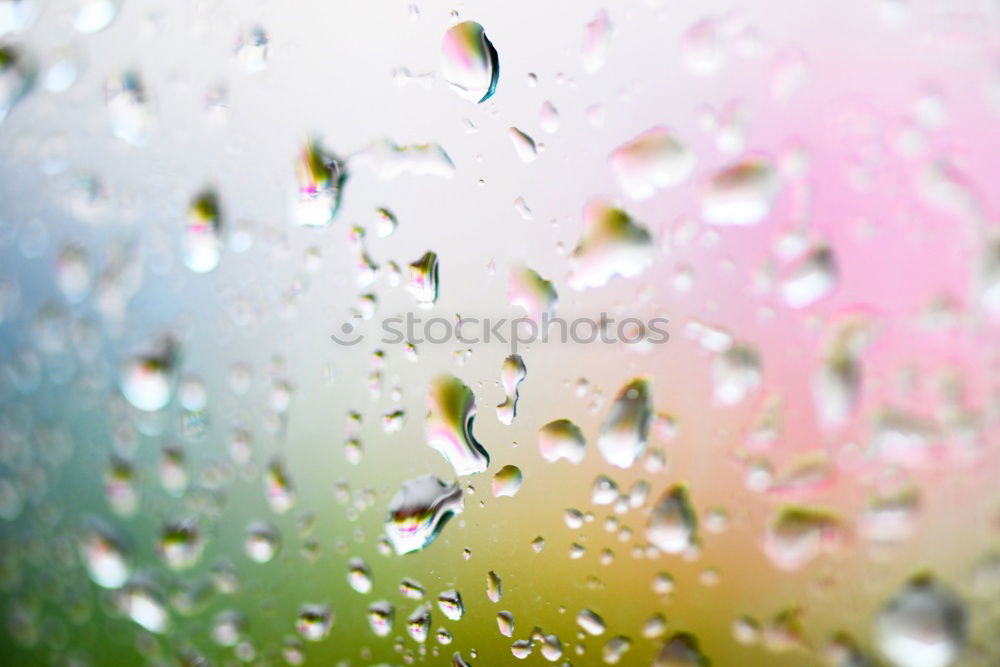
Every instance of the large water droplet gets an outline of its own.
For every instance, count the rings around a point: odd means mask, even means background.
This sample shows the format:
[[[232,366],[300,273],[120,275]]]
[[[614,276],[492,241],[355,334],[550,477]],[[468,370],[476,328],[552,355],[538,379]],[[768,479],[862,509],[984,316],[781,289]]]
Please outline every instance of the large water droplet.
[[[475,397],[471,389],[454,376],[444,375],[435,379],[429,388],[428,397],[429,411],[426,422],[427,445],[439,452],[453,467],[458,476],[485,472],[490,460],[489,454],[475,438],[472,430],[474,418],[476,414]]]
[[[754,225],[762,221],[769,213],[780,188],[780,183],[777,172],[769,161],[763,158],[748,158],[716,173],[708,182],[702,195],[702,216],[706,222],[718,225]]]
[[[620,468],[630,468],[646,448],[653,409],[650,380],[646,378],[638,378],[625,385],[620,391],[600,431],[596,445],[606,461]]]
[[[463,99],[473,103],[482,103],[494,95],[499,75],[499,60],[497,52],[485,33],[483,26],[473,21],[465,21],[454,26],[447,31],[442,43],[442,67],[443,75],[453,91]]]
[[[432,621],[430,605],[422,604],[407,618],[407,632],[413,640],[419,643],[425,643],[429,634],[430,628]]]
[[[646,531],[646,538],[661,551],[672,554],[682,553],[694,546],[696,539],[697,520],[689,499],[687,487],[683,485],[675,485],[666,491],[653,507]]]
[[[511,465],[506,465],[497,472],[494,476],[492,484],[492,492],[495,497],[513,497],[519,490],[523,481],[523,477],[521,471],[517,466]]]
[[[425,548],[435,539],[449,518],[463,510],[464,505],[463,492],[457,483],[449,485],[432,475],[425,475],[403,483],[388,505],[385,528],[387,536],[397,554],[401,555]]]
[[[570,258],[571,272],[569,279],[570,286],[577,290],[604,285],[615,276],[634,277],[645,271],[652,263],[654,252],[653,240],[649,231],[623,211],[600,202],[588,204],[583,213],[584,232]]]
[[[444,616],[450,620],[455,621],[460,620],[464,614],[464,607],[460,593],[455,590],[449,590],[441,593],[438,597],[438,605]]]
[[[621,186],[631,198],[641,200],[650,197],[658,190],[679,185],[690,177],[694,169],[696,160],[694,154],[669,130],[661,125],[649,129],[616,149],[609,157]]]
[[[577,464],[583,460],[586,450],[586,442],[580,428],[569,419],[560,419],[548,423],[540,428],[538,437],[539,449],[542,457],[549,462],[565,459],[572,463]]]
[[[366,614],[369,625],[373,633],[377,636],[381,637],[388,636],[392,631],[394,623],[394,618],[395,610],[392,604],[384,600],[372,603],[369,607]]]
[[[961,600],[928,575],[921,575],[910,580],[886,603],[879,613],[875,623],[875,641],[880,651],[895,664],[904,667],[945,667],[953,663],[963,651],[968,637],[967,612]]]

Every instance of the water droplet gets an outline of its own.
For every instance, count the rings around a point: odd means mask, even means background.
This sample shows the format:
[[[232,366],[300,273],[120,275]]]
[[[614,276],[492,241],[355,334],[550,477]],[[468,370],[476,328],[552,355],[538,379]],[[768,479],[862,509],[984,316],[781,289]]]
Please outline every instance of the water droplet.
[[[160,410],[170,402],[177,383],[177,369],[179,361],[179,348],[172,338],[167,337],[153,345],[149,351],[134,356],[124,363],[121,370],[121,390],[126,400],[136,408],[143,411],[152,412]]]
[[[516,640],[511,647],[512,654],[515,658],[522,659],[528,658],[533,650],[533,643],[529,640]]]
[[[113,22],[119,12],[119,2],[115,0],[87,0],[79,4],[73,18],[73,26],[79,32],[85,34],[92,34],[105,29]]]
[[[118,603],[123,612],[136,623],[150,632],[163,635],[169,628],[169,615],[160,595],[147,582],[135,580],[129,583],[121,592]]]
[[[246,633],[246,618],[236,610],[224,610],[213,617],[210,635],[213,641],[220,646],[229,647],[236,646]]]
[[[384,600],[372,603],[367,610],[367,617],[369,625],[373,633],[379,637],[384,637],[389,635],[392,631],[394,623],[394,616],[395,610],[392,604]]]
[[[460,593],[455,590],[447,590],[438,595],[438,604],[439,608],[445,617],[453,621],[460,620],[464,614],[464,607]]]
[[[248,526],[244,543],[244,551],[251,560],[258,563],[268,563],[276,556],[280,546],[280,536],[276,528],[267,522],[255,521]]]
[[[603,619],[596,613],[588,609],[583,609],[578,614],[576,618],[576,622],[584,631],[593,636],[597,636],[603,634],[606,630],[606,625]]]
[[[602,659],[607,664],[618,664],[626,653],[632,648],[632,641],[627,637],[619,635],[610,639],[604,646],[602,652]]]
[[[492,492],[495,497],[512,497],[518,492],[522,484],[523,479],[521,471],[519,468],[513,465],[506,465],[497,472],[494,476],[492,484]]]
[[[400,592],[405,598],[418,600],[424,598],[424,589],[421,584],[409,578],[404,578],[400,583]]]
[[[498,603],[502,596],[502,591],[501,578],[492,570],[487,573],[486,584],[487,598],[494,603]]]
[[[38,12],[37,2],[33,0],[2,0],[0,4],[0,37],[13,33],[22,32],[33,24]]]
[[[655,613],[646,620],[642,627],[641,633],[644,638],[651,639],[662,636],[666,632],[667,624],[665,617],[661,614]]]
[[[501,371],[501,382],[506,397],[504,401],[497,406],[497,418],[502,424],[511,425],[516,416],[519,393],[518,388],[526,376],[526,368],[520,355],[513,354],[507,357],[504,362]]]
[[[509,127],[508,134],[514,147],[515,151],[522,162],[529,163],[534,161],[537,157],[537,148],[533,139],[528,135],[516,127]]]
[[[427,251],[424,255],[409,265],[409,279],[407,285],[407,289],[415,298],[419,307],[426,309],[432,308],[438,299],[439,283],[439,271],[437,254],[432,251]]]
[[[689,178],[694,169],[696,161],[694,154],[668,128],[658,126],[649,129],[616,149],[610,156],[610,161],[622,188],[632,199],[641,200],[650,197],[658,190],[679,185]]]
[[[220,237],[221,227],[220,211],[217,198],[213,192],[205,192],[194,199],[189,210],[183,236],[183,259],[186,266],[195,273],[205,273],[213,270],[219,264],[223,244]]]
[[[840,541],[842,529],[839,521],[835,515],[821,510],[791,506],[786,506],[779,510],[767,528],[764,537],[764,547],[765,553],[775,567],[787,571],[798,571],[823,552],[831,549]]]
[[[554,662],[560,659],[563,654],[563,648],[560,639],[555,635],[550,634],[544,636],[541,642],[541,653],[544,658],[550,662]]]
[[[247,72],[256,72],[261,70],[265,67],[268,57],[269,40],[266,32],[261,25],[250,25],[241,30],[238,36],[234,52],[236,60],[242,69]]]
[[[800,262],[781,286],[782,297],[787,305],[793,308],[805,308],[829,296],[837,285],[838,277],[838,269],[832,249],[826,246],[819,246]]]
[[[571,463],[578,464],[583,460],[586,450],[586,442],[580,428],[569,419],[560,419],[548,423],[539,430],[538,442],[541,455],[547,462],[555,462],[561,459],[565,459]]]
[[[426,422],[427,445],[439,452],[452,466],[458,476],[480,473],[485,471],[490,461],[489,454],[475,438],[473,432],[473,422],[476,414],[475,397],[471,389],[454,376],[442,374],[431,383],[428,394],[429,413]]]
[[[430,606],[426,604],[422,604],[407,618],[407,632],[414,641],[421,643],[425,643],[429,634],[432,621]]]
[[[399,145],[385,139],[374,142],[367,148],[351,157],[352,163],[366,165],[373,170],[379,180],[393,180],[404,174],[420,176],[430,175],[448,179],[452,177],[455,171],[455,165],[446,151],[437,144],[421,144]]]
[[[895,664],[905,667],[944,667],[953,663],[963,651],[968,637],[967,611],[961,600],[927,574],[911,578],[880,610],[875,623],[875,641],[882,654]]]
[[[609,42],[612,31],[612,25],[606,11],[601,9],[596,14],[593,20],[587,23],[585,27],[585,34],[580,53],[582,66],[585,72],[592,73],[603,67],[606,61]]]
[[[706,18],[695,23],[683,34],[681,47],[684,64],[691,73],[700,76],[707,76],[717,73],[725,63],[727,56],[724,39],[717,20],[710,18]]]
[[[647,378],[638,378],[625,385],[620,391],[600,431],[597,442],[597,447],[607,462],[624,469],[630,468],[644,451],[647,444],[652,413],[651,381]]]
[[[166,523],[162,528],[157,546],[157,551],[170,569],[177,570],[189,569],[198,563],[205,546],[205,538],[197,524],[192,520],[183,520]]]
[[[391,235],[396,229],[398,225],[397,219],[392,212],[385,208],[377,208],[375,212],[375,219],[376,217],[375,227],[377,235],[381,238],[385,238]]]
[[[583,217],[584,233],[570,257],[571,273],[569,277],[569,285],[576,290],[603,286],[616,276],[627,278],[639,275],[651,265],[655,250],[652,237],[648,230],[623,211],[600,202],[590,203],[584,210]]]
[[[300,635],[305,639],[311,641],[320,641],[329,635],[334,623],[334,615],[329,605],[323,604],[304,604],[299,611],[296,623],[296,627]]]
[[[461,512],[463,508],[463,493],[457,482],[449,486],[431,474],[405,481],[388,505],[385,530],[389,540],[398,555],[420,550],[429,545],[436,537],[451,516]]]
[[[295,166],[298,183],[298,195],[294,205],[293,218],[298,225],[324,228],[329,225],[337,213],[340,205],[341,192],[346,176],[342,163],[323,149],[315,139],[310,139],[305,144]]]
[[[0,122],[4,119],[14,107],[30,89],[33,77],[30,69],[24,59],[22,55],[9,46],[1,46],[0,51]]]
[[[81,559],[91,579],[99,586],[110,589],[117,589],[125,584],[130,574],[130,568],[123,548],[118,538],[107,525],[94,518],[86,521],[78,537],[77,548]]]
[[[360,558],[353,558],[348,561],[348,571],[347,580],[351,588],[357,592],[362,594],[366,594],[370,592],[373,584],[371,572],[364,560]]]
[[[524,266],[519,266],[511,268],[508,287],[508,298],[511,305],[523,309],[531,319],[538,323],[543,322],[543,315],[549,318],[554,317],[558,301],[558,295],[551,281],[546,280],[533,270]]]
[[[737,344],[722,353],[714,362],[711,369],[714,388],[714,394],[716,401],[723,405],[734,405],[740,403],[755,389],[760,385],[762,376],[761,361],[759,355],[755,349],[743,344]]]
[[[762,221],[769,213],[780,189],[780,183],[777,172],[767,159],[756,157],[750,157],[717,172],[707,184],[702,194],[701,210],[704,221],[718,225],[754,225]]]
[[[496,618],[500,634],[507,637],[512,637],[515,627],[515,621],[513,615],[508,611],[502,611],[498,613]]]
[[[697,638],[689,633],[679,632],[671,636],[664,644],[654,661],[653,667],[707,667],[710,663],[707,657],[701,652]]]
[[[473,103],[482,103],[494,95],[499,75],[499,60],[497,52],[485,33],[483,26],[473,21],[465,21],[454,26],[447,31],[442,43],[442,70],[444,78],[449,84],[452,90],[463,99]]]
[[[270,507],[275,513],[282,514],[290,510],[296,503],[297,495],[290,476],[283,462],[276,457],[268,467],[264,476],[264,482],[267,499]]]
[[[609,505],[618,500],[620,493],[619,488],[616,482],[605,475],[599,475],[593,482],[591,494],[591,503],[598,505]]]
[[[678,484],[666,490],[654,506],[646,530],[646,538],[661,551],[672,554],[680,554],[692,548],[696,543],[697,520],[690,502],[686,486]]]
[[[542,106],[540,113],[540,127],[546,132],[551,134],[557,132],[561,125],[559,113],[555,106],[547,100]]]
[[[57,256],[55,271],[57,284],[69,302],[77,303],[83,300],[90,292],[93,282],[93,269],[88,251],[83,246],[76,243],[71,242],[62,246]]]
[[[154,120],[147,94],[138,77],[134,72],[126,72],[109,80],[105,88],[107,106],[109,111],[112,131],[114,135],[135,146],[142,146],[147,143]]]

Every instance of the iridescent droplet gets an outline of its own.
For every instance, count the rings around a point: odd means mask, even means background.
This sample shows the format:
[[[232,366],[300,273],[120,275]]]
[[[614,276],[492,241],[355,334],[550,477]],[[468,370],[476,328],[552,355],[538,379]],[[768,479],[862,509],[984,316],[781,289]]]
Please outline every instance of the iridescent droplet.
[[[461,487],[456,482],[450,486],[431,474],[405,481],[388,505],[385,527],[387,536],[397,554],[400,555],[423,549],[434,540],[450,517],[461,512],[464,506],[464,499]]]
[[[494,95],[499,75],[499,60],[497,52],[485,33],[483,26],[473,21],[465,21],[454,26],[447,31],[442,43],[442,69],[444,78],[449,84],[452,90],[463,99],[473,103],[482,103]]]
[[[415,298],[419,307],[426,309],[432,308],[438,299],[439,283],[439,271],[437,254],[428,250],[425,254],[408,266],[409,274],[407,289]]]
[[[334,623],[334,615],[329,605],[308,603],[301,607],[296,620],[296,627],[300,635],[305,639],[311,641],[320,641],[329,635]]]
[[[340,206],[341,192],[346,175],[342,162],[331,155],[327,154],[315,139],[310,139],[305,145],[295,167],[298,183],[298,194],[295,202],[293,218],[298,225],[314,227],[326,227],[332,222]]]
[[[521,130],[515,127],[508,128],[508,134],[514,147],[515,151],[522,162],[529,163],[534,161],[537,157],[537,148],[534,140],[528,135]]]
[[[551,281],[546,280],[533,270],[523,265],[511,268],[508,286],[508,299],[512,306],[524,309],[528,316],[537,323],[542,323],[555,315],[558,299],[558,295]]]
[[[438,451],[451,465],[459,476],[485,472],[490,460],[489,454],[476,439],[473,433],[473,422],[476,414],[475,397],[471,389],[455,376],[443,375],[432,381],[428,393],[429,412],[426,421],[427,445]]]
[[[394,616],[395,610],[392,604],[385,600],[381,600],[373,603],[369,606],[366,614],[369,626],[374,634],[379,637],[384,637],[389,635],[392,631],[394,623]]]
[[[502,468],[494,475],[492,485],[492,492],[495,497],[512,497],[518,492],[521,486],[523,479],[521,471],[517,466],[511,465],[507,465]]]
[[[495,603],[499,602],[502,596],[502,587],[501,578],[492,570],[487,573],[486,593],[488,598],[491,602]]]
[[[430,631],[430,627],[432,622],[430,605],[422,604],[407,618],[406,625],[407,632],[413,640],[421,644],[426,642]]]
[[[460,620],[464,614],[464,607],[460,593],[455,590],[447,590],[438,595],[438,604],[439,608],[445,617],[453,621]]]
[[[184,263],[194,273],[205,273],[213,270],[219,264],[223,244],[220,236],[221,230],[220,210],[216,195],[212,192],[206,192],[197,196],[191,204],[184,230],[182,242]]]
[[[507,357],[503,363],[501,370],[501,384],[505,393],[505,400],[496,407],[498,420],[503,424],[510,425],[516,416],[519,393],[519,386],[526,376],[526,368],[520,355],[514,354]]]
[[[264,521],[254,521],[248,526],[244,542],[244,550],[248,558],[257,563],[268,563],[276,556],[280,546],[280,535],[274,526]]]

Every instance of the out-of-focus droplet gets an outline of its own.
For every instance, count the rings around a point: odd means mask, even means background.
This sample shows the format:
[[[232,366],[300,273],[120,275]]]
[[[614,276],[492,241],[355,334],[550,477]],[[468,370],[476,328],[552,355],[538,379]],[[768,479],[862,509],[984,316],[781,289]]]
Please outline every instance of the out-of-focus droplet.
[[[168,567],[173,570],[186,570],[197,564],[200,559],[206,543],[204,535],[196,522],[192,520],[183,520],[167,522],[161,530],[159,540],[157,544],[157,551]]]
[[[407,632],[413,640],[421,644],[426,642],[430,631],[430,627],[432,622],[430,605],[422,604],[407,618],[406,625]]]
[[[710,664],[708,659],[701,651],[698,640],[695,636],[688,633],[680,632],[671,636],[664,644],[654,660],[652,667],[706,667]]]
[[[636,222],[625,212],[601,202],[593,202],[586,207],[583,214],[584,233],[570,258],[571,273],[569,279],[570,286],[577,290],[605,285],[615,276],[627,278],[639,275],[651,265],[655,250],[652,236],[646,227]]]
[[[295,203],[293,216],[296,223],[303,226],[318,227],[326,227],[332,222],[340,206],[341,192],[346,175],[342,162],[331,155],[327,154],[315,139],[310,139],[305,145],[295,167],[298,183],[298,193]]]
[[[723,169],[713,175],[704,187],[701,202],[701,215],[706,222],[717,225],[745,226],[758,224],[767,217],[780,190],[780,183],[778,174],[769,160],[757,157],[750,157]]]
[[[456,168],[449,154],[438,143],[398,145],[386,139],[382,139],[374,142],[362,151],[351,156],[351,164],[367,165],[375,174],[377,178],[384,181],[393,180],[405,174],[418,176],[429,175],[449,179],[454,175]]]
[[[423,549],[435,539],[451,516],[462,512],[464,505],[463,492],[457,483],[449,485],[432,475],[425,475],[403,483],[388,505],[385,526],[386,534],[396,553],[400,555]]]
[[[513,497],[519,490],[523,480],[522,472],[517,466],[511,465],[506,465],[494,475],[492,485],[492,492],[495,497]]]
[[[168,337],[158,343],[148,352],[135,355],[126,361],[121,368],[121,390],[126,400],[136,408],[143,411],[152,412],[160,410],[170,402],[176,387],[179,358],[179,348],[172,338]]]
[[[241,68],[247,72],[256,72],[262,70],[266,65],[268,57],[269,41],[267,33],[261,25],[250,25],[241,30],[237,38],[236,46],[234,50],[235,57]]]
[[[60,289],[69,301],[75,303],[80,302],[90,293],[93,282],[93,269],[88,251],[82,245],[70,242],[64,245],[60,250],[57,256],[55,270],[56,281]]]
[[[605,644],[602,650],[602,659],[605,664],[617,664],[621,662],[624,656],[631,648],[633,644],[631,639],[622,635],[610,638]]]
[[[473,424],[476,413],[475,396],[471,389],[454,376],[442,375],[432,381],[428,391],[428,403],[429,411],[426,421],[427,445],[436,450],[448,461],[459,476],[479,473],[485,471],[490,461],[490,456],[483,446],[477,441],[473,433]]]
[[[603,619],[595,612],[589,609],[583,609],[578,614],[576,618],[576,623],[588,634],[592,636],[598,636],[602,634],[606,631],[606,625]]]
[[[119,11],[119,0],[83,0],[77,3],[77,8],[73,18],[73,26],[79,32],[85,34],[92,34],[105,29],[114,21]]]
[[[546,132],[551,134],[557,132],[561,124],[559,113],[555,106],[547,100],[542,106],[540,113],[540,117],[539,122],[542,129]]]
[[[661,551],[672,554],[684,553],[696,543],[697,520],[689,499],[687,487],[683,485],[675,485],[666,491],[653,507],[646,530],[646,538]]]
[[[106,524],[96,519],[89,519],[84,524],[77,539],[77,549],[89,576],[99,586],[109,589],[116,589],[122,587],[130,576],[130,567],[123,548],[119,539]]]
[[[666,632],[667,624],[665,617],[661,614],[655,613],[644,622],[642,628],[641,633],[644,638],[650,639],[660,637]]]
[[[334,623],[334,615],[329,605],[325,604],[306,604],[301,607],[296,620],[296,629],[303,638],[310,641],[320,641],[329,635]]]
[[[0,46],[0,122],[9,114],[11,110],[30,89],[33,81],[33,73],[26,63],[22,55],[11,47],[5,46]]]
[[[501,370],[501,384],[505,393],[505,400],[497,406],[497,418],[502,424],[511,425],[516,416],[519,393],[519,386],[526,376],[526,367],[520,355],[513,354],[507,357],[503,363]]]
[[[835,321],[824,351],[824,357],[812,383],[814,406],[820,424],[825,428],[833,428],[844,424],[854,411],[858,403],[862,379],[862,354],[872,338],[872,326],[869,318],[857,313],[849,313]]]
[[[677,186],[689,178],[694,169],[696,161],[694,154],[668,128],[657,126],[647,130],[631,140],[620,146],[611,153],[610,161],[622,188],[632,199],[641,200],[653,195],[660,189]]]
[[[357,592],[362,594],[366,594],[370,592],[373,584],[371,571],[363,559],[359,558],[353,558],[348,561],[348,572],[347,579],[351,588]]]
[[[875,621],[875,642],[882,654],[893,663],[902,667],[945,667],[954,663],[963,651],[968,639],[968,616],[964,603],[951,592],[929,575],[918,575],[910,580],[882,607]]]
[[[291,477],[283,461],[279,458],[274,458],[268,467],[264,475],[265,490],[268,503],[272,510],[278,514],[286,513],[296,504],[297,496]]]
[[[580,428],[569,419],[560,419],[548,423],[540,428],[538,437],[539,449],[542,457],[549,462],[555,462],[561,459],[565,459],[574,464],[578,464],[583,460],[586,450],[586,442]]]
[[[486,593],[489,600],[494,603],[498,603],[502,596],[502,587],[501,578],[492,570],[487,573]]]
[[[831,513],[815,509],[787,505],[779,510],[765,531],[763,545],[765,553],[774,566],[785,571],[796,571],[801,569],[818,556],[836,546],[842,538],[842,526],[836,516]]]
[[[723,66],[727,58],[725,39],[718,21],[713,18],[705,18],[693,24],[684,34],[682,38],[681,48],[684,64],[690,73],[700,76],[708,76],[717,73]]]
[[[758,352],[752,347],[742,344],[737,344],[725,351],[713,362],[711,370],[713,382],[715,399],[722,405],[735,405],[743,401],[749,393],[760,385],[762,378],[761,360]]]
[[[212,621],[210,635],[213,641],[220,646],[235,647],[246,633],[246,619],[240,612],[233,610],[224,610],[216,615]]]
[[[370,627],[372,631],[376,636],[383,637],[388,636],[392,631],[394,623],[394,618],[395,610],[392,604],[385,600],[381,600],[373,603],[369,606],[366,615]]]
[[[460,620],[464,614],[464,607],[460,593],[455,590],[449,590],[441,593],[438,597],[438,604],[439,608],[445,617],[453,621]]]
[[[781,286],[781,291],[784,302],[792,308],[805,308],[823,299],[832,293],[838,282],[838,270],[836,260],[831,248],[827,246],[820,246],[811,251],[795,268]]]
[[[442,43],[442,70],[444,78],[455,93],[463,99],[473,103],[483,103],[495,93],[499,75],[499,59],[496,49],[487,37],[482,25],[473,21],[466,21],[457,24],[447,31]]]
[[[617,501],[620,495],[620,491],[617,483],[605,475],[599,475],[594,481],[591,492],[591,502],[598,505],[609,505]]]
[[[608,463],[621,468],[630,468],[646,448],[653,409],[651,383],[648,378],[637,378],[624,386],[620,391],[598,435],[597,448]]]
[[[580,53],[582,66],[585,72],[592,73],[603,67],[607,59],[608,48],[612,30],[612,25],[606,11],[601,9],[596,14],[593,20],[586,24],[584,38]]]
[[[194,273],[205,273],[213,270],[219,264],[223,243],[221,239],[221,217],[217,196],[212,192],[206,192],[197,196],[193,201],[188,212],[188,217],[184,230],[182,243],[184,264]]]
[[[31,26],[34,22],[38,12],[38,3],[34,0],[1,0],[0,5],[0,38],[9,34],[22,32]]]
[[[244,542],[244,550],[248,558],[257,563],[267,563],[274,559],[280,547],[280,536],[276,528],[267,522],[255,521],[248,526]]]
[[[407,289],[415,298],[419,307],[426,309],[432,308],[438,299],[439,285],[439,264],[437,254],[432,251],[428,251],[413,263],[408,265],[409,273]]]
[[[133,580],[122,589],[117,599],[118,604],[124,613],[136,623],[150,632],[157,634],[163,634],[169,629],[170,621],[168,612],[162,600],[162,596],[148,583],[144,581]]]
[[[514,147],[516,153],[522,162],[529,163],[534,161],[537,157],[537,148],[534,140],[528,135],[516,127],[509,127],[508,134]]]
[[[558,295],[551,281],[546,280],[534,270],[524,266],[511,268],[508,286],[508,298],[511,305],[524,309],[528,316],[537,323],[543,323],[543,316],[550,318],[554,317],[558,303]]]
[[[106,102],[109,111],[112,133],[133,146],[142,146],[146,144],[153,126],[154,120],[148,95],[135,72],[125,72],[120,75],[112,77],[105,86]]]

